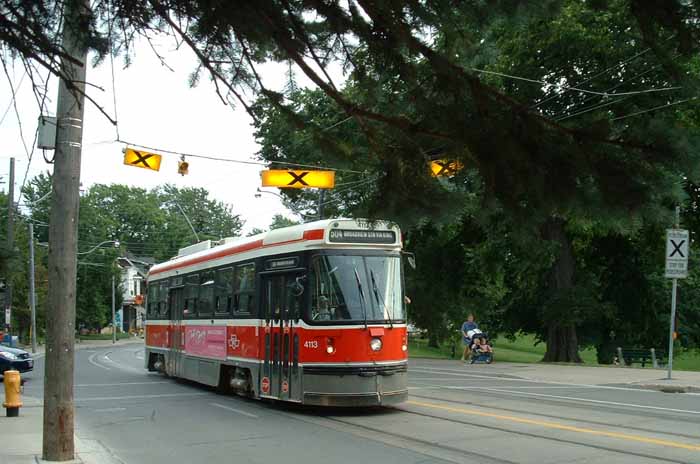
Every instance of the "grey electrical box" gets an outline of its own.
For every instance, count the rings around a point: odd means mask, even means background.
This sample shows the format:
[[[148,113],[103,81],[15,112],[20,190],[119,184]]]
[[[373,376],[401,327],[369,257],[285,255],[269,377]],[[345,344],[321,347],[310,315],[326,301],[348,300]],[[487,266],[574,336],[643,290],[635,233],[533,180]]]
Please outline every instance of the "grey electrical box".
[[[37,147],[41,149],[55,149],[55,145],[57,121],[55,116],[42,116],[39,117],[38,135],[37,142]]]

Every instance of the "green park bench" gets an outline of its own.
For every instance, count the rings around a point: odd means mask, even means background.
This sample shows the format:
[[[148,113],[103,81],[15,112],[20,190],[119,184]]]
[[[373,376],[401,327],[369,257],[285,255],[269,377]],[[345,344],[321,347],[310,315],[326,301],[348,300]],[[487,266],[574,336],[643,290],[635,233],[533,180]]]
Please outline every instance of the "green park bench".
[[[653,368],[658,368],[666,363],[667,359],[666,351],[660,350],[656,350],[653,348],[648,349],[628,348],[617,347],[617,355],[620,366],[630,366],[634,364],[640,364],[644,368],[646,364],[651,364]]]

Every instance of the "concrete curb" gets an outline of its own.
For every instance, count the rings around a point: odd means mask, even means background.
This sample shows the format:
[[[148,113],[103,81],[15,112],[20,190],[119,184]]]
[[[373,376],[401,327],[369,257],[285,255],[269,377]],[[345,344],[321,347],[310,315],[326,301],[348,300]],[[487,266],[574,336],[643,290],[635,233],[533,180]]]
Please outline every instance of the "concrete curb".
[[[700,393],[700,387],[688,385],[659,384],[636,384],[639,388],[649,390],[653,390],[662,392],[667,393]]]

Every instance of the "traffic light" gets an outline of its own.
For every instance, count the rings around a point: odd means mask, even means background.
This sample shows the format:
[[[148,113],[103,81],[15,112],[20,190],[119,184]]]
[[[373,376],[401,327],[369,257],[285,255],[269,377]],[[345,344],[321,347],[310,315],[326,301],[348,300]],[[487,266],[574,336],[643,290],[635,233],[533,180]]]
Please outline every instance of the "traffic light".
[[[178,173],[183,176],[187,174],[188,174],[189,163],[186,161],[184,155],[179,162],[178,160]]]

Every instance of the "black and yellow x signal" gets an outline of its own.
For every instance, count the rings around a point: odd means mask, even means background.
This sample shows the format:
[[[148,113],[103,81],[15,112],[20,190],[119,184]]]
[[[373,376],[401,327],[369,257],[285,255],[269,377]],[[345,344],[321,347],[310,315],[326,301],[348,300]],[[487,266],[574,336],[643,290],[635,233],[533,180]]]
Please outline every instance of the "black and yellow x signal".
[[[330,189],[334,187],[335,183],[335,171],[305,170],[267,170],[261,172],[262,182],[262,186],[267,187],[292,188],[321,188]]]
[[[455,176],[457,172],[463,169],[464,165],[460,161],[441,159],[430,161],[430,166],[431,172],[434,177],[451,177]]]
[[[124,165],[133,166],[150,170],[159,171],[162,157],[161,155],[131,148],[126,148],[124,151]]]

